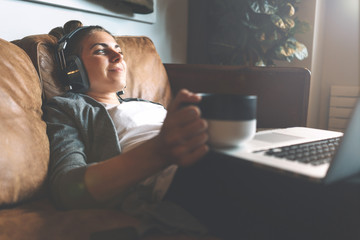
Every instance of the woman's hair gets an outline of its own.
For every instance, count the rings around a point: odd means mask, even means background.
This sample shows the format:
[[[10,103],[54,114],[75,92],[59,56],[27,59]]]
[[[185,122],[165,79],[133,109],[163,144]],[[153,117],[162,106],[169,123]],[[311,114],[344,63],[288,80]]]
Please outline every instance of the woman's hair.
[[[79,31],[74,35],[71,38],[67,43],[66,49],[64,51],[65,56],[74,55],[80,56],[81,54],[82,48],[81,43],[84,38],[89,35],[95,32],[105,32],[114,37],[111,33],[102,27],[97,25],[92,25],[94,26],[89,26]],[[83,24],[79,21],[75,20],[71,20],[71,21],[66,22],[62,28],[61,27],[55,28],[48,33],[60,39],[61,39],[61,37],[65,36],[71,33],[77,29],[83,27]]]

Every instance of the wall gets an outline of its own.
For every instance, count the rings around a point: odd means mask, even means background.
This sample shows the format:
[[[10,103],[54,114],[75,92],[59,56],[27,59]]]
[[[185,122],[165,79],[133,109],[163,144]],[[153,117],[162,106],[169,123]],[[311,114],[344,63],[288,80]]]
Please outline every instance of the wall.
[[[309,51],[309,57],[303,61],[295,61],[289,64],[283,62],[277,64],[280,66],[286,66],[307,67],[312,71],[308,120],[308,126],[327,129],[328,123],[329,95],[331,85],[360,86],[359,65],[359,0],[303,0],[299,5],[298,17],[303,20],[307,21],[313,25],[313,30],[305,34],[296,36],[299,41],[305,43]]]
[[[317,16],[316,33],[314,39],[314,54],[316,54],[316,59],[313,60],[313,75],[312,79],[313,83],[311,97],[311,107],[309,110],[309,125],[314,127],[327,128],[328,122],[329,96],[331,85],[359,86],[359,30],[359,0],[317,0]]]
[[[115,35],[144,35],[150,37],[153,41],[164,63],[182,63],[186,62],[187,35],[187,8],[188,0],[157,0],[156,9],[156,22],[152,24],[139,22],[112,17],[72,10],[40,4],[17,0],[0,0],[0,7],[1,11],[0,18],[0,38],[10,41],[16,39],[21,38],[27,35],[48,33],[50,29],[58,26],[62,26],[66,21],[74,19],[80,20],[86,25],[90,25],[95,24],[103,26]]]

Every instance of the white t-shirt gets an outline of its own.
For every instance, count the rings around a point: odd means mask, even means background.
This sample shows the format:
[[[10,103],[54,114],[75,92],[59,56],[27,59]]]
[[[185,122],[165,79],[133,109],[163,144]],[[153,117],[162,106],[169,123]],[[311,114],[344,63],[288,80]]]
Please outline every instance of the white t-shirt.
[[[130,150],[144,142],[156,136],[159,132],[166,116],[167,111],[163,106],[143,101],[131,101],[127,102],[123,102],[117,105],[111,104],[103,104],[109,113],[115,125],[122,151],[125,152]],[[155,175],[145,180],[142,184],[147,185],[153,185],[153,199],[156,201],[162,199],[170,185],[176,171],[177,167],[176,165],[172,165]]]

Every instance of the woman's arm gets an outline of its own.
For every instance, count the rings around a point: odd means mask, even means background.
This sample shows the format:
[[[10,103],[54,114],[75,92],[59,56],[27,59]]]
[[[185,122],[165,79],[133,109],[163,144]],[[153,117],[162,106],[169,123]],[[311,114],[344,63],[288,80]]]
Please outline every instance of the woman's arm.
[[[97,201],[106,202],[111,200],[125,191],[132,186],[172,164],[176,164],[180,166],[187,166],[193,164],[205,154],[208,150],[207,142],[208,136],[206,132],[207,124],[205,120],[201,119],[200,112],[198,108],[194,106],[182,107],[182,103],[200,102],[200,97],[186,90],[181,90],[168,109],[168,113],[163,126],[158,136],[153,138],[134,149],[99,163],[90,165],[85,172],[85,185],[90,193]]]

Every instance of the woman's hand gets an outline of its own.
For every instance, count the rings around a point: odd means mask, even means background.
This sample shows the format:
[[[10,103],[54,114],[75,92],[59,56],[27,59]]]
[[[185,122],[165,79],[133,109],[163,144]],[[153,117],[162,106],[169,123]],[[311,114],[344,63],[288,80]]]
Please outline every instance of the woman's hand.
[[[165,157],[174,163],[180,166],[187,166],[194,163],[209,151],[206,143],[208,139],[207,128],[207,122],[201,118],[201,114],[198,107],[188,103],[196,103],[200,101],[201,97],[187,90],[183,89],[177,95],[168,108],[168,112],[162,128],[158,137],[161,145],[160,150]]]
[[[207,128],[207,122],[200,117],[200,109],[194,105],[189,105],[189,103],[195,103],[200,101],[201,97],[186,90],[181,90],[174,100],[169,106],[167,115],[159,135],[151,139],[131,150],[104,161],[94,164],[88,166],[86,171],[85,178],[86,187],[95,199],[99,201],[108,201],[118,197],[123,191],[172,164],[176,164],[180,166],[187,166],[194,163],[207,153],[209,148],[206,144],[208,139]]]

